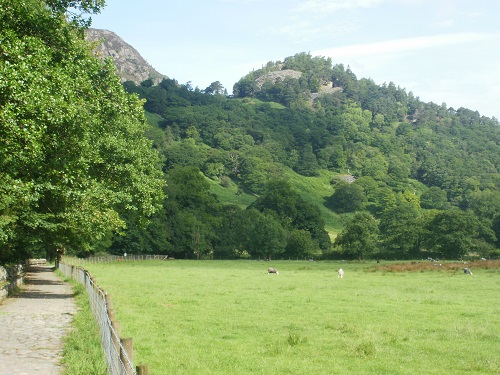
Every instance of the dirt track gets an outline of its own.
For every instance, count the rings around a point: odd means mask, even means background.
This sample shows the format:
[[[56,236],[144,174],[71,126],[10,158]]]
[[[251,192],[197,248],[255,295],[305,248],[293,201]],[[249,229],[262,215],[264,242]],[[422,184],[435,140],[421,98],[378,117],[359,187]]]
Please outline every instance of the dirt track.
[[[19,295],[4,300],[0,305],[0,375],[34,374],[47,375],[54,375],[59,374],[62,368],[60,364],[62,353],[63,337],[70,327],[73,316],[76,311],[76,306],[70,285],[64,282],[52,272],[52,267],[32,267],[26,277],[26,284]]]

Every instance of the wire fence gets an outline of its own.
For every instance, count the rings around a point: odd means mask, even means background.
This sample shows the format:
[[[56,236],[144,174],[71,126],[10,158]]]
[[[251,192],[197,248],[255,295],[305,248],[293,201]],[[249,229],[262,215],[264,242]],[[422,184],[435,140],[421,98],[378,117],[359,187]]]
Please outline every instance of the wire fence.
[[[121,256],[113,255],[99,256],[83,258],[71,257],[66,256],[62,258],[65,263],[76,265],[83,265],[91,263],[100,263],[123,262],[137,261],[150,260],[172,260],[176,259],[167,255],[151,255],[141,254],[137,255],[131,254],[125,254]]]
[[[133,365],[133,360],[132,339],[120,339],[119,334],[119,327],[118,323],[114,321],[114,313],[110,305],[110,300],[106,294],[93,280],[91,275],[82,268],[60,262],[59,269],[64,275],[73,279],[83,284],[88,293],[91,309],[99,325],[100,329],[101,342],[104,353],[109,375],[139,375]]]

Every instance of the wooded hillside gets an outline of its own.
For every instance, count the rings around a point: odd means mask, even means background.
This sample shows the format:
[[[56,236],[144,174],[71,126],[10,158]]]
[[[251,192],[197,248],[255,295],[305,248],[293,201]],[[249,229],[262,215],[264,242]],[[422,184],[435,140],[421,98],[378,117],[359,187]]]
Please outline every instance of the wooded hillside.
[[[182,166],[194,167],[222,187],[217,189],[221,203],[238,202],[230,193],[253,196],[257,203],[248,206],[279,219],[290,240],[290,230],[304,230],[315,240],[311,229],[289,227],[295,218],[293,213],[284,214],[276,202],[289,192],[277,192],[277,179],[316,208],[335,242],[330,251],[325,244],[301,253],[361,257],[368,255],[399,257],[419,257],[425,254],[446,257],[460,257],[470,253],[490,255],[499,244],[500,182],[500,128],[498,120],[481,116],[476,110],[447,108],[446,104],[425,103],[412,93],[391,83],[378,84],[368,79],[358,79],[352,71],[341,64],[333,65],[330,59],[299,53],[250,73],[235,84],[232,98],[224,95],[224,88],[216,81],[204,90],[166,79],[156,86],[147,81],[139,86],[126,81],[125,88],[145,99],[145,110],[156,115],[149,135],[164,158],[163,170],[168,176]],[[218,253],[218,244],[214,242],[207,245],[207,254]],[[233,244],[233,256],[246,247]],[[314,188],[326,181],[328,188]],[[282,250],[276,254],[294,256]]]

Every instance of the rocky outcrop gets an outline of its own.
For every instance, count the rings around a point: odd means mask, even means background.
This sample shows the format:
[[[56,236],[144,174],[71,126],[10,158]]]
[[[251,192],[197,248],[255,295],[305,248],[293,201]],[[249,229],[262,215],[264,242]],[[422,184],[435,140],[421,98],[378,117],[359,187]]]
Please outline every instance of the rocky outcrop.
[[[356,176],[352,175],[348,174],[350,175],[343,175],[339,176],[340,179],[345,181],[350,184],[356,181]]]
[[[299,79],[302,75],[302,72],[289,69],[285,69],[287,70],[272,71],[265,74],[256,79],[256,84],[259,90],[260,90],[262,86],[265,82],[269,82],[275,84],[278,79],[283,81],[287,78]]]
[[[262,90],[262,86],[267,82],[274,84],[278,81],[283,81],[288,78],[294,79],[298,79],[304,74],[301,72],[296,70],[288,69],[278,70],[268,72],[262,75],[255,80],[256,86],[258,91]],[[309,98],[311,106],[312,106],[314,100],[319,96],[326,94],[332,94],[339,91],[343,91],[341,87],[334,87],[331,81],[326,82],[321,82],[318,92],[314,93],[310,93],[310,98]]]
[[[316,93],[312,93],[311,96],[311,102],[319,96],[326,94],[332,94],[336,92],[341,92],[343,89],[340,87],[333,87],[332,82],[328,82],[326,83],[321,85],[318,92]]]
[[[91,28],[86,31],[86,39],[91,42],[97,42],[96,53],[102,60],[109,57],[114,61],[118,74],[123,82],[128,81],[132,81],[138,84],[150,78],[154,81],[155,84],[159,83],[162,79],[167,77],[158,72],[141,56],[137,50],[127,43],[116,34],[108,30],[94,29]]]

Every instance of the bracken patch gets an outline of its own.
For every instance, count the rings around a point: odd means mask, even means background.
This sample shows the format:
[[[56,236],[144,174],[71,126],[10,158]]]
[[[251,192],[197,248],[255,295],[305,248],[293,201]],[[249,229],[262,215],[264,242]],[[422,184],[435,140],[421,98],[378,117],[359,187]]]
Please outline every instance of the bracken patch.
[[[381,271],[384,272],[413,272],[436,271],[441,271],[454,272],[461,271],[466,267],[473,270],[482,269],[489,269],[500,268],[500,260],[488,260],[482,261],[462,262],[436,261],[436,262],[423,261],[415,262],[417,261],[390,264],[382,266],[379,265],[372,268],[373,272]]]

